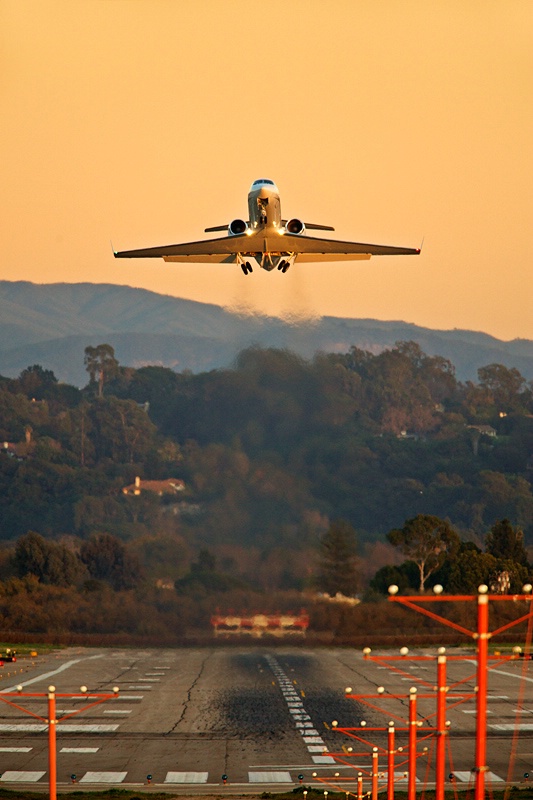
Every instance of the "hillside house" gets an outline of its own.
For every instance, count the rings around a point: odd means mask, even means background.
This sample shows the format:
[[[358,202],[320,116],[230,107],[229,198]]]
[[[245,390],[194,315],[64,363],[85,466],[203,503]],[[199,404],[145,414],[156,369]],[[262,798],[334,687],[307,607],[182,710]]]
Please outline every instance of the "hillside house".
[[[153,492],[160,496],[167,495],[175,495],[183,492],[185,488],[185,484],[183,480],[174,478],[170,478],[162,480],[143,480],[137,475],[134,483],[124,487],[122,490],[124,495],[136,496],[140,495],[143,491]]]

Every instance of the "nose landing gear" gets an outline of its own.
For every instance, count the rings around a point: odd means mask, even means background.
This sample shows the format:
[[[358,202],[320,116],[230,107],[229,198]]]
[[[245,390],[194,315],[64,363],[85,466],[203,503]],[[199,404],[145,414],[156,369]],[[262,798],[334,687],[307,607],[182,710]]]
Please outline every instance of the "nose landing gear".
[[[281,270],[285,274],[290,266],[290,262],[286,260],[280,260],[279,264],[278,265],[278,270]]]
[[[242,270],[245,275],[252,272],[253,270],[251,264],[248,262],[242,262],[240,266]]]

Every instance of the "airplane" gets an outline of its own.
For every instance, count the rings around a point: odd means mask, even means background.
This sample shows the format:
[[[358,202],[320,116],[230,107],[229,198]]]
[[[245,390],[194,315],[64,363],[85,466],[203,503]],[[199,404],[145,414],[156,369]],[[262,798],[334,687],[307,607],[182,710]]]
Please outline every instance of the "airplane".
[[[271,179],[261,178],[253,182],[248,195],[249,220],[235,219],[228,224],[205,228],[205,233],[228,231],[224,237],[186,243],[124,251],[114,253],[115,258],[151,258],[162,257],[165,262],[182,262],[238,264],[245,275],[253,271],[252,262],[256,262],[260,268],[271,271],[276,268],[284,274],[298,258],[298,262],[343,261],[368,259],[373,255],[419,255],[419,249],[349,242],[306,236],[306,230],[334,231],[331,226],[302,222],[299,218],[282,219],[279,190]]]

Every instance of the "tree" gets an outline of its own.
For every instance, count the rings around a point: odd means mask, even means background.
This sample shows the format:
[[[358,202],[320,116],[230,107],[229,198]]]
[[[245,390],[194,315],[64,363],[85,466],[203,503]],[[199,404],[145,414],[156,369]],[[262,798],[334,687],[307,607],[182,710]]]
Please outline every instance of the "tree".
[[[395,546],[409,559],[415,562],[418,566],[420,578],[420,591],[424,591],[427,578],[444,563],[446,557],[455,551],[459,545],[459,538],[448,522],[435,516],[419,514],[415,517],[407,520],[401,529],[393,529],[387,535],[388,540]]]
[[[91,578],[106,581],[116,590],[135,588],[142,576],[141,566],[136,556],[129,553],[126,547],[120,540],[108,533],[93,535],[88,541],[83,543],[80,549],[80,558],[86,566]]]
[[[379,569],[371,580],[369,585],[372,590],[386,595],[390,585],[398,585],[400,592],[417,587],[418,571],[416,564],[412,561],[405,561],[400,566],[386,565]]]
[[[20,374],[17,381],[21,391],[29,398],[40,400],[47,396],[47,390],[53,387],[57,384],[57,379],[53,371],[44,368],[40,365],[36,364],[25,368]]]
[[[331,523],[328,530],[320,541],[319,570],[317,582],[320,589],[332,596],[338,593],[348,596],[354,595],[357,589],[358,581],[358,566],[356,536],[355,530],[349,523],[343,520],[339,520]]]
[[[108,344],[101,344],[95,347],[89,346],[85,347],[85,354],[84,363],[89,374],[91,384],[98,383],[98,396],[101,397],[103,393],[104,382],[117,374],[119,364],[115,357],[114,348]]]
[[[523,393],[526,388],[526,381],[517,368],[508,368],[500,364],[494,363],[478,369],[478,375],[480,386],[491,394],[497,406],[497,410],[507,412],[520,407],[528,395]]]
[[[37,533],[30,532],[18,540],[15,550],[14,559],[15,566],[18,576],[22,578],[28,575],[34,575],[41,583],[66,587],[75,584],[81,577],[84,570],[77,556],[63,544],[50,542]]]
[[[246,582],[238,578],[218,572],[216,568],[216,557],[206,548],[200,550],[197,561],[192,563],[189,573],[175,582],[175,589],[178,595],[188,595],[205,596],[210,594],[225,593],[235,589],[248,589]]]
[[[493,525],[486,537],[486,551],[498,559],[509,560],[521,565],[527,566],[528,562],[527,553],[524,546],[524,535],[521,529],[512,525],[508,519],[502,519]]]

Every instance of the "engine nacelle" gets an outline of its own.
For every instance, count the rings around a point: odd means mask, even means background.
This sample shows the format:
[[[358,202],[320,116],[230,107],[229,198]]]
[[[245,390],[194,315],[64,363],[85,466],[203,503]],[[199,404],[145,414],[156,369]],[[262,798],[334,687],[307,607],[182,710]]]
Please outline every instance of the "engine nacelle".
[[[305,231],[305,226],[303,222],[296,218],[294,218],[287,221],[286,226],[286,231],[293,234],[303,234]]]
[[[247,223],[243,220],[239,219],[236,219],[229,223],[228,230],[229,235],[240,235],[246,232],[248,227]]]

